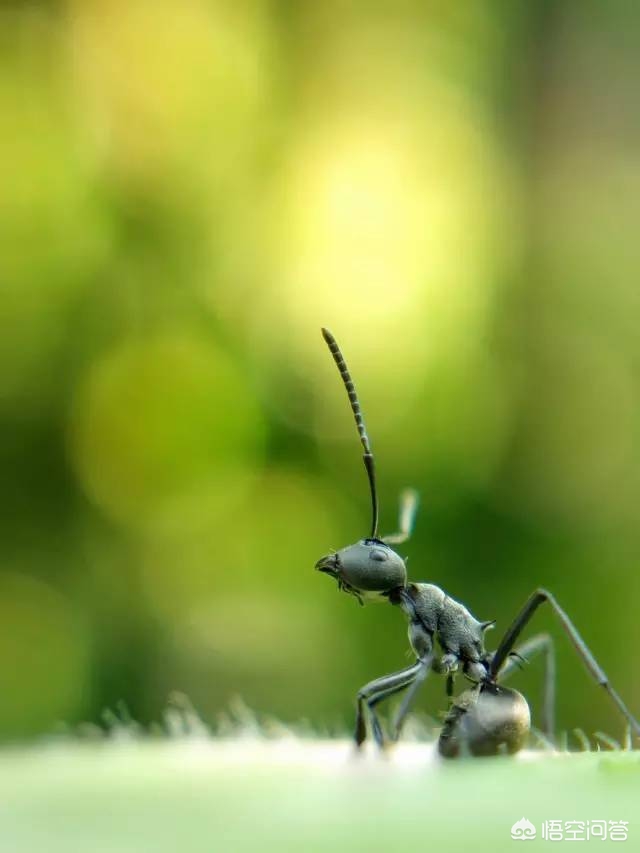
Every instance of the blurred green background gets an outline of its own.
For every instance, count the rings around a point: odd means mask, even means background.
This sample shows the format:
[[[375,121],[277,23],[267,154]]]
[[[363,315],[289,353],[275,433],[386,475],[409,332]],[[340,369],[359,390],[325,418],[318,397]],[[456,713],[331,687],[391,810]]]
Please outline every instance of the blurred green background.
[[[236,695],[262,714],[334,729],[351,725],[354,691],[368,679],[407,665],[403,617],[391,607],[360,607],[312,568],[318,557],[368,533],[370,498],[346,395],[318,330],[325,324],[337,335],[356,380],[377,458],[384,532],[395,528],[397,492],[413,484],[423,497],[415,538],[405,547],[412,579],[437,582],[481,619],[498,619],[491,646],[537,584],[555,591],[629,705],[639,712],[640,462],[639,212],[640,204],[639,8],[626,2],[370,2],[55,0],[0,5],[0,411],[2,488],[0,586],[0,737],[8,739],[52,731],[60,721],[99,720],[103,709],[123,699],[137,720],[158,719],[172,690],[184,691],[210,723]],[[622,733],[620,718],[588,677],[552,617],[542,612],[532,630],[551,629],[559,640],[559,725]],[[537,663],[516,679],[538,710],[542,667]],[[420,703],[433,714],[444,705],[443,684],[433,678]]]

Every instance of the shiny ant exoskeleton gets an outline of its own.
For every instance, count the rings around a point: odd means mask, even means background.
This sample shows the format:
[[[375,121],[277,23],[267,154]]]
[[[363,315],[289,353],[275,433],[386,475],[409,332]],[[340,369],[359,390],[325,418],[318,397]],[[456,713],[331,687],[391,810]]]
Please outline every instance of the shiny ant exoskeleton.
[[[486,652],[483,634],[494,621],[477,621],[466,608],[434,584],[408,582],[405,560],[389,546],[406,541],[410,536],[417,506],[417,494],[412,491],[405,492],[401,500],[399,533],[378,538],[378,507],[374,460],[354,385],[337,342],[328,330],[323,329],[322,334],[332,354],[346,388],[363,448],[372,501],[372,525],[369,537],[321,558],[315,568],[337,579],[339,589],[356,597],[361,604],[367,601],[386,601],[402,610],[409,621],[409,640],[417,661],[403,670],[372,680],[358,691],[355,736],[356,745],[361,746],[367,737],[367,712],[374,738],[381,748],[388,744],[375,708],[382,700],[406,690],[393,722],[390,740],[397,741],[403,723],[420,686],[431,671],[446,677],[446,690],[450,705],[439,738],[439,752],[447,758],[463,753],[486,755],[517,752],[527,740],[530,729],[530,708],[522,694],[500,683],[520,661],[542,651],[547,656],[542,731],[551,742],[554,737],[554,692],[555,682],[553,646],[549,635],[539,635],[516,648],[519,636],[541,604],[548,603],[595,681],[603,687],[626,719],[634,735],[640,737],[640,725],[613,688],[566,613],[548,591],[538,588],[528,599],[494,652]],[[454,700],[454,676],[460,671],[473,685]]]

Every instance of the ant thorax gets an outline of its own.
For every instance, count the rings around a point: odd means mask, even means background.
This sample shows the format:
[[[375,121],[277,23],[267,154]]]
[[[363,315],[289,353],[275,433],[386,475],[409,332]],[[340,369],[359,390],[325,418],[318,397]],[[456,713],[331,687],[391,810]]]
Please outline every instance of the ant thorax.
[[[464,674],[474,682],[484,681],[488,676],[489,657],[485,650],[483,633],[494,623],[478,621],[463,605],[451,598],[437,585],[424,583],[410,583],[404,589],[395,591],[389,600],[401,608],[409,620],[409,641],[417,657],[423,660],[433,655],[434,638],[444,653],[440,660],[434,663],[434,669],[443,675],[456,671],[461,663]]]

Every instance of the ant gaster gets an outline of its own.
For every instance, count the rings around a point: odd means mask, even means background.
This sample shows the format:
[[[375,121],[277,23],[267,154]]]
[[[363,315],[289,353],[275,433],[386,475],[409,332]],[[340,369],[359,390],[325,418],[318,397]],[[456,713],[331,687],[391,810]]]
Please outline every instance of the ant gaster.
[[[378,505],[374,460],[354,384],[336,340],[328,330],[322,328],[322,334],[334,359],[346,388],[364,453],[363,457],[371,492],[372,523],[369,537],[321,558],[315,568],[336,578],[339,589],[356,597],[360,604],[370,601],[387,601],[403,611],[409,622],[409,641],[417,660],[411,666],[367,683],[357,694],[355,741],[359,748],[367,737],[367,714],[374,739],[381,748],[388,743],[377,713],[377,704],[393,695],[406,690],[391,727],[390,740],[396,741],[418,690],[431,671],[445,676],[449,706],[439,738],[439,751],[443,756],[454,757],[461,753],[488,755],[517,752],[527,740],[530,729],[530,711],[524,696],[501,683],[520,662],[540,653],[545,654],[546,670],[542,720],[542,730],[549,741],[554,742],[554,720],[555,661],[551,637],[546,634],[537,635],[516,649],[519,636],[541,604],[548,603],[592,677],[607,693],[626,719],[634,734],[640,737],[640,727],[585,644],[572,622],[550,592],[540,588],[532,593],[493,653],[485,649],[484,634],[494,621],[479,621],[463,606],[434,584],[408,582],[405,560],[389,546],[405,542],[410,536],[417,507],[417,494],[409,489],[401,495],[399,533],[378,538]],[[454,677],[460,670],[472,685],[454,700]]]

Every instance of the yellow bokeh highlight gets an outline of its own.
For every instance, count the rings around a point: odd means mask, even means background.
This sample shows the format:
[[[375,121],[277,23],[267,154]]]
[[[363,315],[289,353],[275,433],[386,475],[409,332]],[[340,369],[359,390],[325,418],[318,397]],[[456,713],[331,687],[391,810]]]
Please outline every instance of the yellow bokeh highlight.
[[[134,523],[151,523],[172,516],[174,524],[206,523],[207,513],[229,511],[247,486],[261,457],[262,423],[256,401],[242,373],[227,354],[212,344],[183,334],[174,334],[139,343],[123,343],[91,368],[75,399],[70,449],[79,478],[92,499],[111,516]]]
[[[77,78],[78,95],[84,107],[86,127],[98,148],[121,173],[166,183],[176,168],[185,176],[209,174],[214,182],[224,181],[230,167],[252,147],[251,126],[259,117],[268,87],[269,71],[265,21],[260,3],[244,5],[188,0],[180,3],[146,0],[115,0],[111,2],[70,0],[71,35],[70,50]]]
[[[484,318],[493,291],[487,279],[489,249],[503,213],[490,195],[490,186],[500,173],[497,164],[476,157],[460,143],[472,130],[460,116],[449,116],[449,134],[441,135],[447,117],[438,115],[441,137],[436,144],[424,131],[417,140],[410,137],[421,132],[421,127],[389,128],[365,115],[358,118],[339,119],[314,126],[295,151],[285,186],[281,256],[282,269],[275,285],[294,325],[314,318],[347,318],[355,328],[356,340],[401,328],[405,339],[422,341],[421,353],[437,351],[446,343],[463,342]]]

